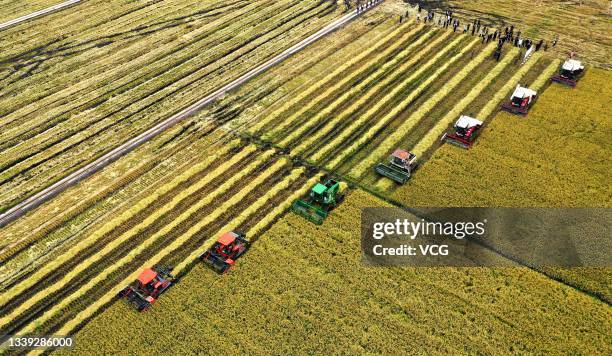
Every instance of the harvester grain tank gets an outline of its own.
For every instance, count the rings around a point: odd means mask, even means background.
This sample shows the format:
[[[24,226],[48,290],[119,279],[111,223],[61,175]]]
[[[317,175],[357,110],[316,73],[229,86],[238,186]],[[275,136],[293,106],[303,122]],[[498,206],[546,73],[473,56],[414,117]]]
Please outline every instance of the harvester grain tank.
[[[167,267],[154,267],[144,269],[136,280],[131,284],[123,289],[120,295],[128,300],[138,311],[143,312],[149,309],[149,308],[159,297],[163,293],[175,283],[175,277],[170,273],[173,268]]]
[[[292,210],[297,214],[320,226],[328,216],[330,211],[334,209],[337,205],[341,203],[344,197],[344,193],[346,189],[346,185],[333,179],[328,179],[314,185],[306,196],[302,199],[296,200],[292,205]]]
[[[483,122],[474,118],[464,115],[462,115],[454,125],[452,133],[445,133],[442,138],[442,142],[448,142],[463,148],[467,149],[471,147],[478,136],[482,128]]]
[[[400,149],[396,149],[389,159],[389,164],[380,163],[374,167],[376,173],[389,178],[398,183],[403,184],[408,181],[412,173],[417,167],[417,156],[414,154],[405,150]]]
[[[577,82],[584,72],[584,67],[580,61],[573,59],[569,59],[564,62],[558,74],[552,77],[551,80],[554,82],[560,83],[568,86],[575,87]]]
[[[535,101],[537,96],[537,92],[528,88],[517,85],[517,86],[510,98],[510,100],[502,105],[502,109],[508,112],[515,114],[522,115],[526,115],[529,109]]]
[[[234,265],[236,260],[247,252],[250,246],[250,242],[246,238],[245,234],[235,231],[230,231],[221,235],[211,248],[199,256],[200,259],[218,273],[224,274]]]

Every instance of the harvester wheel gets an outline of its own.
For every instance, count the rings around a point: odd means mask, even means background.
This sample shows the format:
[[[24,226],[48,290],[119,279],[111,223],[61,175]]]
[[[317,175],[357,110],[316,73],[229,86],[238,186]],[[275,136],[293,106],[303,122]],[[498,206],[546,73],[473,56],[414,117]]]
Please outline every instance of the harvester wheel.
[[[336,206],[337,205],[341,204],[344,201],[346,194],[341,194],[339,195],[338,196],[336,200],[337,202]]]

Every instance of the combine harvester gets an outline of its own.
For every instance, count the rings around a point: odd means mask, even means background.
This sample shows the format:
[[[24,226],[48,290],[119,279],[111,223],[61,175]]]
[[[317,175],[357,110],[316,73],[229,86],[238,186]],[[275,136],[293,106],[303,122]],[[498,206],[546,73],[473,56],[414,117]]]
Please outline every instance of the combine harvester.
[[[537,96],[537,92],[528,88],[517,85],[516,89],[511,96],[509,101],[503,104],[501,108],[506,111],[515,114],[526,116],[530,107],[532,106],[535,101]]]
[[[126,287],[120,292],[120,296],[125,298],[141,312],[148,310],[151,305],[159,298],[159,296],[175,283],[175,277],[170,274],[172,268],[162,267],[160,268],[154,267],[150,268],[144,269],[139,276],[132,284]]]
[[[400,149],[396,149],[389,159],[389,164],[380,163],[374,167],[375,172],[383,176],[387,177],[400,184],[405,184],[409,179],[412,173],[417,167],[417,156],[414,154],[405,150]]]
[[[454,126],[454,133],[446,133],[442,136],[441,141],[450,143],[466,149],[471,147],[481,130],[483,125],[483,122],[474,118],[464,115],[462,115],[457,121]]]
[[[330,211],[334,209],[337,205],[341,203],[344,197],[344,193],[346,189],[346,185],[333,179],[322,180],[323,183],[317,183],[310,191],[307,196],[302,199],[296,200],[292,205],[292,211],[301,216],[318,225],[321,225],[328,216]]]
[[[568,86],[575,87],[577,84],[577,82],[584,73],[584,67],[579,60],[571,59],[567,59],[562,66],[558,74],[552,77],[551,81],[563,84]]]
[[[218,273],[222,274],[227,272],[235,263],[235,261],[245,253],[246,253],[250,246],[250,242],[246,240],[246,235],[235,231],[230,231],[221,235],[211,248],[199,256],[200,259]]]

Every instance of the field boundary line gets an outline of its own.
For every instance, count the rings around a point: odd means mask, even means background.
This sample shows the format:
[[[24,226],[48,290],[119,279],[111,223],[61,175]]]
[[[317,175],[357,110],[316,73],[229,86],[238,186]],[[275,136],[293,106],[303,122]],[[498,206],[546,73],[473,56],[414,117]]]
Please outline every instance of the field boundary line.
[[[159,123],[149,129],[66,176],[50,186],[24,200],[0,215],[0,228],[6,225],[51,199],[71,186],[76,184],[123,156],[142,144],[150,140],[174,125],[196,114],[203,108],[218,100],[228,92],[235,89],[318,40],[336,30],[365,13],[367,11],[360,11],[356,10],[332,22],[323,28],[277,55],[191,105]],[[375,8],[377,3],[369,8]]]
[[[33,19],[49,14],[59,11],[72,6],[76,5],[85,0],[70,0],[62,3],[51,6],[47,8],[36,11],[31,13],[3,23],[0,23],[0,31],[5,29],[25,22],[29,20]]]

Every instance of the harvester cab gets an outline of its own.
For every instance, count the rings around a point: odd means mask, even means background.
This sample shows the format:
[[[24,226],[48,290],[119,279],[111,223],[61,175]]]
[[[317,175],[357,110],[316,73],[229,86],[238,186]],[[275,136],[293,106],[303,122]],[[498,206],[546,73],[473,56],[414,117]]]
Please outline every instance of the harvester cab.
[[[584,71],[584,67],[580,61],[573,59],[569,59],[565,61],[560,70],[559,73],[551,78],[552,81],[573,87],[575,87],[579,78],[580,78]]]
[[[164,267],[145,268],[136,280],[130,285],[124,288],[120,294],[130,302],[138,311],[143,312],[147,310],[159,297],[164,292],[171,286],[173,285],[176,279],[171,273],[172,268]]]
[[[329,179],[323,182],[315,184],[311,189],[307,196],[294,202],[292,206],[292,210],[299,215],[318,225],[322,224],[329,214],[343,199],[346,186],[342,183],[333,179]]]
[[[462,115],[455,124],[453,133],[445,133],[442,138],[443,143],[447,141],[450,143],[466,149],[470,148],[479,134],[483,124],[483,122],[474,118],[464,115]]]
[[[509,112],[514,114],[525,115],[527,114],[529,109],[534,102],[537,96],[537,92],[528,88],[518,85],[510,98],[510,101],[502,105],[502,109]]]
[[[235,261],[245,253],[250,248],[250,242],[246,240],[246,235],[235,231],[230,231],[221,235],[211,248],[199,256],[202,261],[217,272],[222,274],[227,272],[235,263]]]
[[[391,156],[389,160],[389,164],[380,163],[375,166],[375,172],[381,175],[389,178],[398,183],[402,184],[406,183],[417,166],[417,156],[414,154],[405,150],[400,149],[396,149]]]

